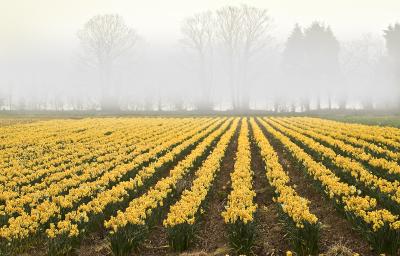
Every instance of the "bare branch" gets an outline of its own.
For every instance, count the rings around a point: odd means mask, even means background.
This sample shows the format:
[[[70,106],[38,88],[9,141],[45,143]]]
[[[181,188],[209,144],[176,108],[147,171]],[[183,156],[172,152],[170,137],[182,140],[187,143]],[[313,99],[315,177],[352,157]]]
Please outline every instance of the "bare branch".
[[[198,51],[201,54],[203,54],[206,47],[212,46],[215,32],[214,31],[214,25],[213,27],[214,21],[213,16],[211,12],[206,12],[197,14],[193,16],[185,19],[182,24],[181,30],[184,37],[182,40],[182,43],[187,46]]]
[[[85,24],[83,29],[78,32],[78,38],[80,39],[82,46],[86,53],[88,59],[95,59],[98,65],[103,65],[107,63],[111,63],[130,51],[136,44],[139,38],[136,32],[131,28],[126,25],[122,17],[118,15],[96,15]]]

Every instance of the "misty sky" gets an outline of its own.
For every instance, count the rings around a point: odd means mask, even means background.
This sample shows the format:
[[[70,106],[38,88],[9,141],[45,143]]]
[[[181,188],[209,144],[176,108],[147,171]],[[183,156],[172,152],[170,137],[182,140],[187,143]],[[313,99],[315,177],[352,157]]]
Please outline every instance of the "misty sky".
[[[180,36],[180,24],[183,18],[197,12],[208,10],[214,10],[224,5],[245,3],[259,7],[267,8],[274,20],[274,33],[277,38],[283,40],[296,22],[306,26],[314,20],[321,21],[331,25],[339,40],[347,40],[356,38],[365,33],[382,34],[382,28],[399,20],[400,6],[400,1],[394,0],[334,0],[304,0],[300,1],[286,0],[251,0],[245,1],[225,0],[136,0],[9,0],[0,0],[0,16],[1,50],[11,51],[20,49],[20,47],[47,47],[51,45],[55,47],[72,47],[77,43],[76,32],[89,18],[96,14],[119,13],[125,18],[127,23],[134,27],[143,37],[147,43],[154,44],[164,43],[173,45]]]
[[[76,32],[92,17],[99,14],[120,14],[128,25],[135,29],[142,38],[135,61],[143,61],[132,65],[130,69],[136,71],[134,84],[126,77],[126,86],[136,85],[137,92],[156,85],[159,94],[169,90],[165,84],[179,92],[191,89],[184,87],[192,77],[185,73],[194,72],[181,56],[183,46],[178,42],[182,38],[181,29],[182,21],[193,14],[209,10],[214,11],[224,6],[246,4],[256,7],[268,9],[270,15],[273,20],[273,28],[270,34],[274,38],[276,45],[282,46],[296,23],[306,28],[315,20],[330,26],[339,42],[344,42],[358,39],[368,33],[383,43],[383,31],[388,25],[400,21],[400,0],[304,0],[300,1],[290,0],[145,0],[0,0],[0,94],[9,91],[23,95],[42,94],[50,89],[61,95],[65,94],[67,87],[86,88],[89,94],[94,88],[94,83],[87,81],[84,71],[76,69],[76,57],[80,47]],[[76,72],[82,72],[82,79]],[[179,82],[175,79],[181,75]],[[268,54],[263,59],[268,60]],[[264,82],[259,85],[264,86]]]

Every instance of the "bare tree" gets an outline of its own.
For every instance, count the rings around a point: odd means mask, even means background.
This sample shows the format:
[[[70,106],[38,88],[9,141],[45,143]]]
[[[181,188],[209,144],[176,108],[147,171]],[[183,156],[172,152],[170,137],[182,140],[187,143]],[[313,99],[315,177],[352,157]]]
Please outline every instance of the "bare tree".
[[[8,106],[8,110],[11,111],[13,110],[13,98],[14,90],[13,92],[14,84],[12,83],[10,83],[8,88],[7,97]]]
[[[248,81],[247,77],[248,73],[249,62],[254,55],[264,48],[269,39],[268,33],[271,26],[271,19],[265,9],[261,9],[245,5],[240,6],[242,7],[228,6],[222,8],[217,11],[217,34],[227,52],[228,64],[228,76],[233,108],[249,108],[248,90]]]
[[[108,14],[106,15],[97,15],[90,19],[78,33],[78,37],[80,40],[85,53],[83,60],[88,64],[98,69],[101,86],[102,99],[101,100],[101,106],[103,110],[110,110],[119,109],[118,101],[114,92],[110,85],[112,68],[116,61],[126,54],[136,45],[139,38],[135,30],[126,25],[122,17],[117,14]]]
[[[241,62],[241,71],[242,78],[240,81],[240,94],[242,98],[239,103],[241,108],[248,109],[249,107],[249,94],[248,89],[250,85],[248,84],[249,80],[247,76],[251,58],[262,50],[267,44],[271,39],[271,38],[268,32],[271,28],[272,21],[266,9],[262,9],[244,5],[242,6],[243,18],[243,41],[244,41],[242,57]]]
[[[215,31],[214,30],[214,18],[212,13],[210,11],[197,14],[185,19],[182,24],[181,30],[184,38],[181,40],[184,45],[196,51],[199,59],[199,70],[201,93],[200,101],[198,105],[198,108],[206,110],[212,109],[211,91],[213,79],[213,52]]]
[[[227,69],[229,82],[228,81],[231,92],[232,107],[235,109],[237,108],[237,93],[238,95],[237,80],[239,79],[235,79],[236,69],[237,69],[236,65],[238,52],[240,47],[240,43],[243,31],[242,28],[243,16],[243,12],[241,12],[240,8],[232,6],[227,6],[217,11],[217,28],[218,26],[217,34],[227,51],[228,65]]]

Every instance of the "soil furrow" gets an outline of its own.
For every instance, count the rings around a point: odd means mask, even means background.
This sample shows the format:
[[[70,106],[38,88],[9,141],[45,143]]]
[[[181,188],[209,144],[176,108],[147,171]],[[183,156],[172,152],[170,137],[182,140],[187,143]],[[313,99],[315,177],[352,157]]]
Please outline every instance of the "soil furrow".
[[[254,172],[254,189],[256,192],[255,202],[257,203],[258,207],[256,214],[256,230],[257,234],[254,246],[253,253],[256,255],[282,255],[291,247],[285,238],[286,234],[284,230],[284,226],[279,217],[279,210],[277,205],[273,202],[274,190],[269,184],[265,172],[265,165],[261,157],[260,151],[253,138],[253,134],[251,129],[251,145],[252,169]]]
[[[280,163],[288,173],[291,179],[291,183],[295,188],[299,195],[311,201],[310,205],[310,209],[318,218],[322,225],[320,236],[320,252],[326,252],[336,246],[341,245],[363,255],[373,255],[369,245],[353,227],[351,223],[346,220],[345,217],[336,210],[334,205],[327,199],[317,187],[313,185],[313,181],[303,173],[291,155],[279,141],[275,139],[262,127],[264,133],[278,154]]]

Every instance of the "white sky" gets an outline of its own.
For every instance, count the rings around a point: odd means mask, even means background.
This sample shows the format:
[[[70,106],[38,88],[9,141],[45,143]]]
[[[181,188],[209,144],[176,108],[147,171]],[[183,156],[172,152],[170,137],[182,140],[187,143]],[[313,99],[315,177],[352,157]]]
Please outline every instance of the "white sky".
[[[280,42],[284,42],[296,23],[306,27],[316,20],[331,26],[334,33],[341,42],[360,38],[363,34],[370,33],[376,38],[382,39],[382,31],[390,24],[400,21],[400,0],[256,0],[94,0],[0,0],[0,92],[12,89],[14,84],[19,86],[21,92],[26,94],[35,93],[40,95],[42,91],[69,89],[72,80],[77,88],[85,83],[86,74],[79,73],[83,78],[78,75],[75,68],[78,43],[76,33],[93,15],[115,13],[123,16],[127,24],[136,29],[146,45],[140,53],[148,58],[136,66],[147,63],[139,72],[132,71],[132,77],[139,73],[143,79],[138,81],[134,86],[146,88],[147,85],[160,88],[174,89],[180,92],[181,88],[192,89],[185,85],[189,78],[190,72],[180,72],[185,64],[180,62],[179,55],[182,51],[178,42],[181,37],[180,26],[183,19],[196,13],[208,10],[214,10],[227,5],[239,5],[243,3],[257,7],[268,9],[274,21],[274,28],[271,35]],[[96,86],[93,84],[87,89],[91,90]],[[169,83],[169,88],[163,85]]]
[[[274,35],[280,42],[284,40],[296,22],[306,27],[314,20],[322,21],[331,26],[339,40],[346,40],[355,39],[365,33],[369,32],[381,37],[382,31],[389,24],[400,21],[400,0],[268,0],[234,0],[230,1],[224,0],[107,0],[0,0],[0,50],[10,51],[33,48],[40,46],[48,50],[51,45],[55,49],[60,47],[64,48],[77,47],[76,32],[89,18],[96,14],[113,13],[119,13],[125,18],[126,22],[137,30],[147,43],[152,45],[163,44],[168,45],[175,44],[180,37],[180,23],[182,19],[195,13],[206,10],[214,10],[225,5],[246,3],[258,7],[267,8],[274,20]]]

